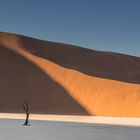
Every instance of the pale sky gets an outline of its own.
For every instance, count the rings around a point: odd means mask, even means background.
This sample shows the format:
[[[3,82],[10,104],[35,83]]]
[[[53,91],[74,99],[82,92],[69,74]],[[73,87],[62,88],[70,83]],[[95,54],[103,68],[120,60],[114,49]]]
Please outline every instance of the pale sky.
[[[96,50],[109,51],[118,52],[133,55],[140,56],[140,0],[1,0],[0,9],[0,31],[2,31],[21,34],[41,39],[77,45],[79,46]]]

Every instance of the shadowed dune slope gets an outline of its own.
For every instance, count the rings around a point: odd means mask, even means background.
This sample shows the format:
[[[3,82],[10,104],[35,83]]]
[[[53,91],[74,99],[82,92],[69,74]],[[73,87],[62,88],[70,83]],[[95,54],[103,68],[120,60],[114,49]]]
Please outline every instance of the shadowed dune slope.
[[[34,39],[32,38],[19,35],[10,34],[4,33],[0,33],[0,43],[5,44],[10,47],[14,47],[16,46],[21,48],[36,56],[38,56],[42,58],[45,58],[66,68],[74,69],[87,75],[92,76],[108,79],[116,80],[131,83],[140,83],[140,58],[127,55],[120,54],[108,52],[104,52],[92,50],[66,44],[50,42],[41,40]]]
[[[0,41],[1,43],[3,39],[4,44],[8,46],[18,46],[34,55],[38,56],[42,58],[45,58],[64,67],[73,69],[83,73],[87,75],[92,76],[108,79],[117,80],[125,82],[134,83],[140,83],[140,58],[126,55],[108,52],[104,52],[92,50],[66,44],[49,42],[35,39],[28,37],[23,36],[4,33],[0,33]]]
[[[28,37],[0,32],[0,97],[0,112],[21,112],[21,106],[24,101],[25,100],[29,101],[32,112],[37,113],[66,114],[89,115],[110,116],[137,117],[140,117],[140,68],[140,58],[121,54],[95,51],[74,46],[65,44],[49,42],[35,39]]]
[[[53,80],[45,73],[39,68],[27,59],[16,53],[4,47],[0,46],[0,112],[23,112],[22,107],[23,104],[27,101],[29,102],[30,108],[32,113],[37,113],[62,114],[88,114],[67,92],[67,91]]]

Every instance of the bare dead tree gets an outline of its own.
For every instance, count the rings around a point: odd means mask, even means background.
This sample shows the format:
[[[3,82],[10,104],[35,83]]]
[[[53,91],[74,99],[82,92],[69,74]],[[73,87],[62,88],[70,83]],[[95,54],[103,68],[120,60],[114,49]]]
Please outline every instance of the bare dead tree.
[[[29,122],[29,117],[30,113],[29,110],[29,106],[28,102],[25,102],[25,104],[23,104],[23,108],[26,114],[26,119],[24,124],[23,125],[29,126],[30,125]]]

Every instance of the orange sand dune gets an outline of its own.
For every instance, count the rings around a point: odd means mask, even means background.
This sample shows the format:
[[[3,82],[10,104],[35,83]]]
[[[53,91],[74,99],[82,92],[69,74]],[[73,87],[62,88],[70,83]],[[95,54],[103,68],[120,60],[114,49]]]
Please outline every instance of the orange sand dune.
[[[6,33],[0,33],[0,97],[0,112],[22,112],[22,104],[27,100],[30,104],[31,112],[36,113],[62,114],[85,115],[112,116],[139,117],[140,115],[140,66],[140,58],[114,53],[104,52],[100,52],[82,48],[65,44],[56,43],[39,40],[23,36]]]

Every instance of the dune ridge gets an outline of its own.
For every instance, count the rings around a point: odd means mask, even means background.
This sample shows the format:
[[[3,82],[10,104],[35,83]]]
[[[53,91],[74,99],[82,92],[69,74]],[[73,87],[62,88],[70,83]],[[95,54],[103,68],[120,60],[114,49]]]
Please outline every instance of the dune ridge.
[[[140,84],[139,86],[140,78],[139,79],[140,71],[140,58],[116,53],[94,51],[70,45],[50,42],[39,40],[24,36],[6,33],[0,33],[0,53],[4,48],[7,53],[9,50],[13,52],[11,56],[6,56],[7,60],[4,60],[4,57],[1,57],[2,61],[0,64],[0,67],[3,62],[6,69],[8,64],[17,61],[18,58],[13,60],[11,59],[13,55],[19,55],[23,60],[23,58],[27,60],[35,66],[29,69],[29,65],[21,66],[25,69],[30,70],[21,79],[20,74],[24,73],[22,70],[18,76],[15,72],[15,80],[22,80],[25,78],[26,84],[19,85],[18,81],[6,85],[6,83],[9,79],[6,75],[6,71],[2,72],[3,77],[0,83],[6,88],[2,88],[2,85],[0,91],[5,93],[7,95],[12,94],[13,95],[11,104],[6,105],[7,97],[0,99],[5,101],[0,103],[0,111],[3,112],[13,112],[16,106],[15,112],[21,111],[21,108],[16,107],[22,104],[25,99],[29,101],[34,112],[40,113],[68,114],[85,115],[107,116],[126,117],[140,117],[140,93]],[[8,67],[12,70],[21,71],[15,68],[20,68],[16,63],[15,67]],[[4,89],[10,87],[11,85],[10,92],[12,93],[7,93],[8,91]],[[48,83],[49,79],[57,85]],[[37,71],[31,74],[35,68],[37,66]],[[44,74],[42,76],[38,75],[38,71]],[[22,99],[15,99],[21,95]],[[40,78],[50,77],[44,80]],[[5,80],[5,84],[2,84],[4,78]],[[36,80],[39,82],[32,84]],[[16,87],[13,90],[13,84]],[[9,80],[14,80],[13,77]],[[56,85],[61,86],[56,88]],[[11,109],[8,107],[12,105]],[[37,85],[37,88],[33,87]],[[22,88],[25,91],[21,91]],[[61,100],[58,103],[57,100]],[[19,94],[19,90],[21,93]],[[2,93],[0,95],[3,96]]]

